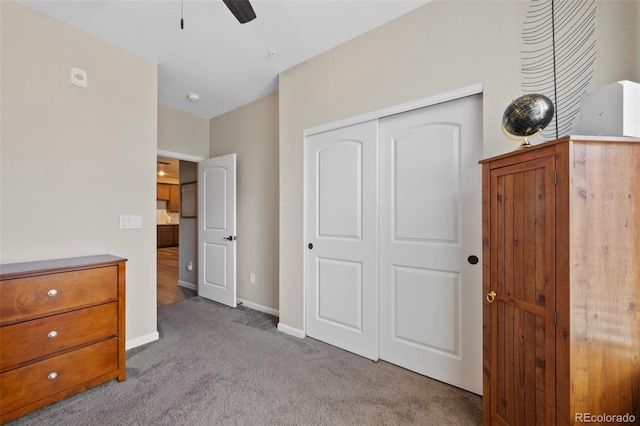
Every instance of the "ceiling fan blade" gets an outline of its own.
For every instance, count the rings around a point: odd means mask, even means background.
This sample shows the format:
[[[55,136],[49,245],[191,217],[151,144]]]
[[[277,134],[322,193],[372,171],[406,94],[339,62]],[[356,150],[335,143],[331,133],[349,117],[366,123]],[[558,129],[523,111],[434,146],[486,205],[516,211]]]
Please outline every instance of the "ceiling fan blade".
[[[226,5],[232,13],[238,20],[242,24],[246,23],[256,18],[256,15],[249,1],[250,0],[223,0]]]

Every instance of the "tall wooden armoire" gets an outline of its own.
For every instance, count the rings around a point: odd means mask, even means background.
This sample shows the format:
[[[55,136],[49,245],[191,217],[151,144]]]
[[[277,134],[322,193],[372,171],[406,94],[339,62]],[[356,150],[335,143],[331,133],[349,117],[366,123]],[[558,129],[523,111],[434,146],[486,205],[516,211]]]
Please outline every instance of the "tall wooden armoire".
[[[483,286],[485,297],[483,313],[483,416],[485,425],[560,425],[590,423],[640,423],[640,139],[568,136],[482,161],[483,172]]]

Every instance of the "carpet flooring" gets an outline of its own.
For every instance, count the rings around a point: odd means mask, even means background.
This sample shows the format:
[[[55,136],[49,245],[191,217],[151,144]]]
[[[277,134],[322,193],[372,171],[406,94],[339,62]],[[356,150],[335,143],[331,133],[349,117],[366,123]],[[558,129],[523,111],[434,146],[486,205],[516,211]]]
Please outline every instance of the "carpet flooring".
[[[374,362],[310,338],[300,339],[277,332],[277,318],[243,307],[232,309],[198,297],[158,308],[159,340],[127,352],[127,381],[120,383],[114,380],[26,415],[6,424],[11,426],[34,425],[294,425],[476,425],[481,423],[481,397],[384,362]]]

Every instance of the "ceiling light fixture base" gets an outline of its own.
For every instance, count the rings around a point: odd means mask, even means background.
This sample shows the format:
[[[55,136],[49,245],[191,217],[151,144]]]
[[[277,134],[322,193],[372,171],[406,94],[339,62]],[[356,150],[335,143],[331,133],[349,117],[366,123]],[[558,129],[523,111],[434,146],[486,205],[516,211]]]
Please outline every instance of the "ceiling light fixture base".
[[[194,93],[191,93],[187,95],[187,99],[192,102],[197,102],[200,100],[200,96],[199,95]]]

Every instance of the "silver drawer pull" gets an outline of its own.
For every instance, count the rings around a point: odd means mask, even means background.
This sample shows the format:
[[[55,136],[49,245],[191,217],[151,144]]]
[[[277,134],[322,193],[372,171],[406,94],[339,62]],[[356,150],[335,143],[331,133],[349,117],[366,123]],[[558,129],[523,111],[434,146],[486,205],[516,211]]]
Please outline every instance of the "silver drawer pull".
[[[55,372],[53,372],[49,374],[48,377],[49,380],[53,380],[57,378],[57,373]]]
[[[53,297],[57,295],[58,293],[56,289],[52,289],[48,291],[48,296]]]
[[[58,334],[56,330],[49,332],[48,334],[48,338],[52,339],[53,338],[57,337]]]

